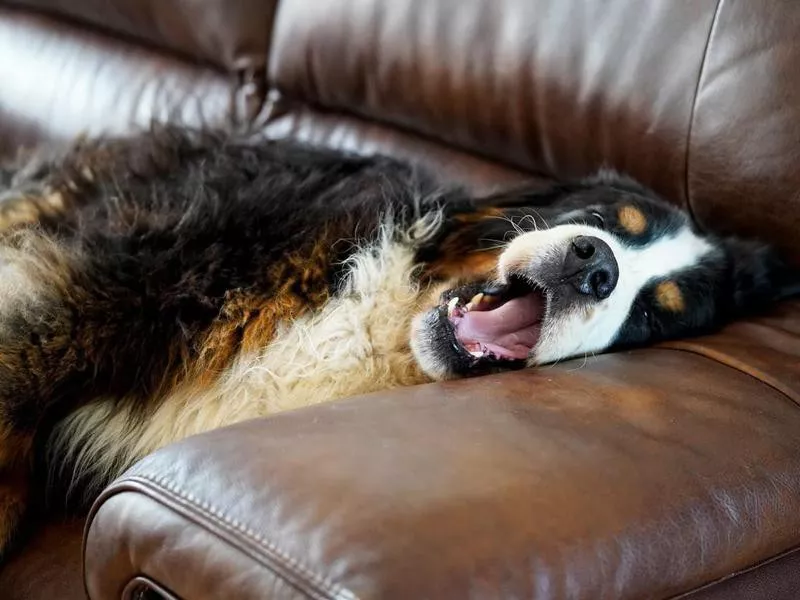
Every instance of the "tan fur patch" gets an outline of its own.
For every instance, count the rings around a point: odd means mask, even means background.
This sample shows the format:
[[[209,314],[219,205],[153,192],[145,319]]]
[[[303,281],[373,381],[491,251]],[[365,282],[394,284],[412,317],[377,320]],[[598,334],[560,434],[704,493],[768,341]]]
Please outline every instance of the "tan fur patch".
[[[271,295],[257,294],[242,290],[235,290],[227,293],[225,303],[216,321],[202,343],[199,357],[190,376],[207,385],[227,367],[235,354],[243,352],[254,352],[267,347],[272,340],[280,323],[290,321],[323,305],[329,298],[326,276],[330,260],[330,240],[324,236],[308,250],[290,255],[272,267],[266,277],[270,281],[281,282],[278,290]]]
[[[493,207],[487,207],[482,209],[457,215],[454,218],[457,222],[465,224],[477,223],[490,218],[502,218],[504,213],[502,209]]]
[[[52,216],[62,213],[66,206],[65,192],[47,189],[43,195],[22,195],[4,200],[0,208],[0,231],[9,231],[25,225],[31,225],[40,221],[43,216]]]
[[[225,303],[219,317],[207,335],[201,346],[200,354],[193,370],[194,377],[198,377],[203,383],[208,383],[228,366],[234,355],[243,350],[254,351],[269,344],[279,323],[297,317],[308,309],[296,295],[282,291],[270,298],[235,290],[227,294]]]
[[[648,224],[645,215],[637,208],[631,205],[627,205],[620,208],[618,212],[618,217],[619,223],[625,230],[634,235],[639,235],[645,232]]]
[[[86,181],[90,183],[94,181],[94,174],[89,166],[83,166],[80,171],[82,176]]]
[[[441,246],[439,258],[430,264],[425,273],[426,276],[442,279],[461,278],[471,278],[490,275],[496,268],[498,258],[501,252],[500,248],[482,251],[475,251],[481,241],[480,224],[486,220],[501,218],[503,214],[502,210],[495,208],[487,208],[477,212],[458,215],[453,218],[459,225],[455,231],[444,240]]]
[[[61,210],[65,207],[64,194],[58,191],[54,191],[45,196],[45,202],[55,210]]]
[[[8,230],[23,224],[30,224],[34,223],[39,219],[40,211],[38,200],[31,197],[22,196],[22,197],[6,200],[0,208],[0,230]]]
[[[442,260],[434,262],[426,272],[427,276],[443,279],[449,279],[474,278],[482,276],[489,276],[496,268],[501,250],[493,250],[482,252],[472,252],[461,256],[451,255]]]
[[[672,312],[683,312],[685,308],[685,302],[681,291],[677,284],[673,281],[666,281],[658,284],[655,291],[656,300],[661,307]]]

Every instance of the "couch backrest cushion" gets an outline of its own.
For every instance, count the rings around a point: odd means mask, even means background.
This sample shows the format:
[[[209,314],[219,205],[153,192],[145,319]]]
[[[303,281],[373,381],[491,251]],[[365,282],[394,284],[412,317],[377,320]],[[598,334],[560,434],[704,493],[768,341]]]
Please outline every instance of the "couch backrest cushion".
[[[580,0],[389,0],[283,0],[278,13],[270,71],[271,81],[284,94],[329,108],[350,112],[409,129],[519,167],[558,176],[586,173],[603,163],[634,172],[675,196],[683,196],[683,159],[694,90],[715,3],[703,0],[686,9],[671,0],[595,2]]]
[[[9,4],[42,10],[54,14],[69,17],[115,33],[121,33],[179,53],[191,59],[204,61],[223,68],[232,69],[263,67],[267,59],[276,0],[15,0],[11,0]]]
[[[230,83],[233,100],[244,91],[245,110],[234,101],[229,109],[245,115],[271,135],[292,135],[319,142],[367,151],[414,153],[414,149],[449,148],[445,162],[456,164],[460,152],[473,155],[463,172],[475,173],[476,155],[496,164],[550,177],[580,176],[604,165],[626,171],[691,210],[704,227],[771,238],[800,257],[795,239],[800,226],[800,79],[800,2],[757,3],[746,0],[647,0],[316,0],[144,0],[12,0],[15,5],[32,6],[139,39],[183,57],[213,65]],[[71,98],[69,89],[52,87],[44,92]],[[136,86],[120,93],[140,94]],[[156,87],[162,73],[152,72]]]
[[[227,123],[232,97],[227,75],[206,67],[200,67],[127,41],[116,40],[92,30],[88,30],[44,16],[6,8],[0,2],[0,159],[46,140],[66,141],[80,135],[121,134],[147,126],[154,120],[174,120],[197,126],[205,124],[222,125]]]
[[[800,260],[800,107],[800,3],[791,1],[771,2],[751,2],[747,0],[721,0],[710,38],[698,88],[687,158],[688,193],[696,218],[704,224],[747,235],[755,235],[778,242]]]

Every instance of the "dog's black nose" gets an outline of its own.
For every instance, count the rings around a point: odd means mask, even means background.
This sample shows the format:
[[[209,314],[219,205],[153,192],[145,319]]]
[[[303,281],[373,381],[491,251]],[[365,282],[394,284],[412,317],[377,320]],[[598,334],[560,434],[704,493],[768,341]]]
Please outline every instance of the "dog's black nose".
[[[578,236],[572,240],[564,262],[563,273],[564,277],[563,281],[572,285],[576,291],[583,295],[592,296],[599,300],[609,297],[617,285],[619,274],[618,264],[612,250],[607,243],[597,237],[589,236]]]

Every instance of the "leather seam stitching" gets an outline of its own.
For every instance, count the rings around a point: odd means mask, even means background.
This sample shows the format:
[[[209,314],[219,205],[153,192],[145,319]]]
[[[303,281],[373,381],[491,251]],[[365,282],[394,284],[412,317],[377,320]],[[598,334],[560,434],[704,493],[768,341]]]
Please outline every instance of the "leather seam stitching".
[[[350,591],[324,578],[279,548],[275,544],[236,519],[229,517],[222,511],[208,502],[182,490],[164,477],[157,478],[146,474],[136,474],[125,479],[129,481],[138,480],[146,484],[152,484],[159,487],[163,493],[175,496],[217,525],[231,532],[235,532],[243,535],[288,570],[296,573],[315,587],[327,597],[339,600],[357,600],[357,596]]]
[[[693,220],[696,220],[693,207],[690,186],[691,143],[694,130],[698,97],[704,79],[708,56],[715,35],[720,13],[724,0],[717,0],[714,12],[702,56],[692,101],[686,139],[685,180],[685,187],[686,207]]]

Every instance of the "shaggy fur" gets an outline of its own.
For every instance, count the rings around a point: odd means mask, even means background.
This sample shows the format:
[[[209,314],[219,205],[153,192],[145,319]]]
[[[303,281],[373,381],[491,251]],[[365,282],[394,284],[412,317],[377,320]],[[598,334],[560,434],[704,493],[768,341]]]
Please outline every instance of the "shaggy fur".
[[[797,276],[762,245],[702,236],[683,214],[633,182],[611,175],[540,191],[519,190],[479,201],[460,188],[443,186],[421,169],[384,158],[361,158],[281,143],[244,144],[220,135],[164,129],[126,140],[83,141],[63,155],[31,162],[4,176],[0,221],[0,548],[5,548],[30,503],[32,481],[42,482],[51,499],[89,501],[102,485],[144,455],[172,441],[233,422],[364,392],[545,362],[579,354],[708,331],[796,290]],[[516,303],[537,316],[516,333],[539,340],[511,349],[468,333],[467,322],[488,318],[501,328],[500,309],[510,311]],[[575,244],[588,238],[591,252]]]

